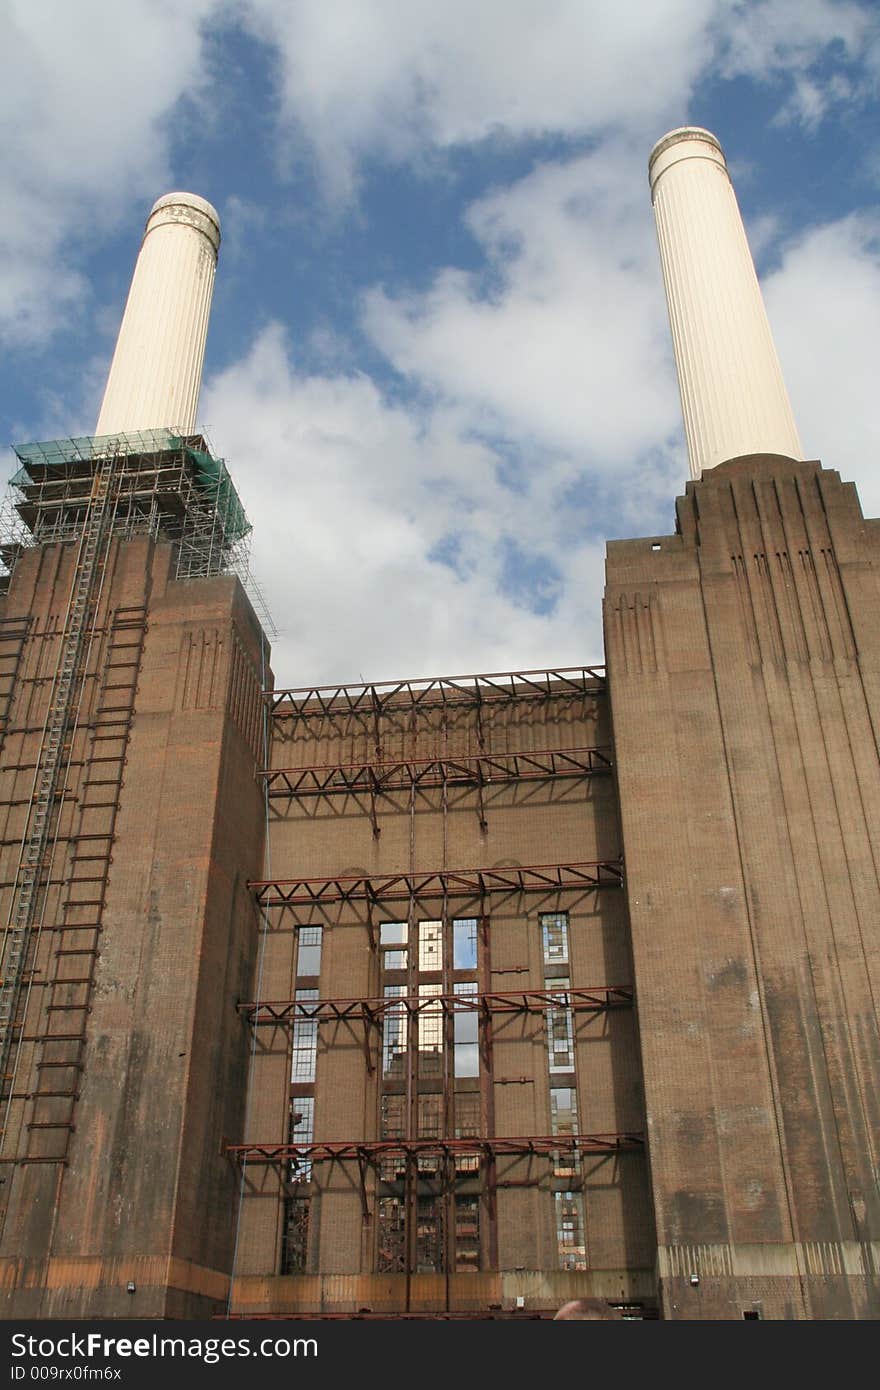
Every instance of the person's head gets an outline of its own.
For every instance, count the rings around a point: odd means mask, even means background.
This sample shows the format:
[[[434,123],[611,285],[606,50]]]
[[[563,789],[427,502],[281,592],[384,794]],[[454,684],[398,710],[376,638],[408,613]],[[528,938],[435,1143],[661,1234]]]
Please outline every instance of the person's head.
[[[618,1316],[616,1311],[610,1307],[605,1300],[595,1297],[588,1297],[567,1302],[556,1313],[553,1320],[565,1320],[569,1319],[582,1320],[617,1320]]]

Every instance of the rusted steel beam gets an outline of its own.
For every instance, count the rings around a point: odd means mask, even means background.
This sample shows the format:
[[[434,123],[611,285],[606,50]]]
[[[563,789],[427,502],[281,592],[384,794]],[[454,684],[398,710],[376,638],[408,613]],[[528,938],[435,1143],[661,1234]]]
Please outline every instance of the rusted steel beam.
[[[310,906],[343,901],[389,901],[451,896],[471,896],[495,893],[580,890],[591,890],[622,886],[623,861],[619,859],[505,867],[453,869],[375,876],[348,875],[326,878],[306,877],[278,880],[251,880],[247,886],[253,890],[260,905],[265,907]]]
[[[325,998],[312,1001],[286,1000],[270,1000],[238,1003],[238,1011],[253,1025],[278,1025],[304,1020],[327,1022],[364,1021],[378,1028],[385,1014],[405,1012],[409,1015],[440,1010],[447,1016],[460,1013],[483,1012],[491,1014],[540,1013],[549,1008],[566,1008],[574,1012],[596,1012],[631,1006],[635,995],[631,986],[602,986],[576,988],[499,991],[470,994],[413,995],[370,998]]]
[[[644,1149],[645,1136],[636,1132],[619,1133],[496,1137],[474,1136],[464,1138],[315,1141],[302,1144],[280,1143],[225,1144],[224,1152],[241,1163],[312,1163],[322,1161],[357,1161],[361,1163],[376,1163],[384,1158],[401,1157],[410,1160],[433,1155],[441,1158],[474,1157],[487,1159],[508,1155],[552,1156],[556,1154],[610,1154],[622,1151]]]
[[[264,692],[271,715],[276,718],[302,718],[361,713],[378,715],[391,705],[430,708],[524,698],[552,698],[558,696],[597,696],[605,693],[605,666],[590,666],[444,677],[412,678],[384,682],[296,688]]]
[[[284,798],[341,794],[368,793],[373,795],[402,790],[459,786],[483,788],[492,784],[512,781],[575,778],[607,774],[612,770],[612,747],[608,746],[519,751],[500,754],[345,764],[324,764],[259,770],[258,775],[266,781],[269,798]]]

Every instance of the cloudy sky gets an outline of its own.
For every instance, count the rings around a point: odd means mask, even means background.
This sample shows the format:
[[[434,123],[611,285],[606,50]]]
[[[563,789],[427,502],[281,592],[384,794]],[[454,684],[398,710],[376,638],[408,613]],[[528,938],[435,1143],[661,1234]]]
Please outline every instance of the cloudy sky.
[[[718,134],[734,176],[805,450],[858,483],[866,513],[880,515],[877,379],[880,302],[880,8],[871,0],[458,0],[15,0],[0,0],[0,442],[91,434],[146,214],[160,193],[182,187],[211,199],[224,229],[199,418],[217,453],[226,458],[254,526],[253,565],[279,631],[273,662],[279,686],[601,662],[600,596],[606,538],[669,532],[687,468],[646,172],[648,150],[670,127],[700,123]]]

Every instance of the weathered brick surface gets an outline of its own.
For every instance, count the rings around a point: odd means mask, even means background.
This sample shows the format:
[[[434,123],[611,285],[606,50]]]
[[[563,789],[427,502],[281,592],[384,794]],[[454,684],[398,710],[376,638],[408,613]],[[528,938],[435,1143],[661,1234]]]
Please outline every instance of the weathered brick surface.
[[[488,783],[483,792],[483,825],[476,791],[462,786],[393,791],[375,797],[375,834],[368,794],[270,799],[271,864],[273,878],[390,873],[617,858],[620,838],[614,779],[603,777]],[[583,1292],[587,1276],[632,1288],[652,1274],[655,1244],[644,1154],[629,1153],[616,1160],[590,1159],[583,1169],[587,1257],[593,1276],[559,1271],[553,1192],[571,1184],[553,1175],[547,1158],[510,1156],[498,1160],[493,1203],[483,1186],[481,1269],[533,1271],[518,1278],[551,1280],[536,1306],[548,1307],[561,1291]],[[610,747],[609,709],[602,696],[486,702],[478,713],[472,708],[412,710],[406,702],[385,709],[378,719],[360,712],[273,720],[272,766],[295,768],[555,748]],[[278,1249],[271,1220],[270,1180],[253,1177],[242,1215],[241,1307],[345,1309],[355,1297],[368,1306],[402,1306],[408,1286],[411,1306],[434,1307],[431,1276],[413,1273],[411,1277],[375,1274],[377,1174],[366,1170],[363,1215],[357,1164],[317,1164],[313,1173],[309,1270],[327,1277],[278,1276]],[[540,989],[546,983],[538,913],[560,909],[570,912],[570,979],[575,986],[632,985],[632,970],[625,896],[614,889],[603,892],[516,894],[487,898],[481,989]],[[368,911],[362,902],[270,911],[262,997],[289,998],[298,925],[321,924],[324,930],[319,993],[325,998],[377,997],[383,989],[379,960],[369,947]],[[639,1055],[632,1008],[576,1017],[579,1128],[604,1133],[644,1131]],[[543,1014],[507,1016],[493,1027],[491,1073],[483,1063],[482,1132],[518,1136],[551,1132],[547,1038]],[[378,1139],[381,1077],[366,1070],[360,1025],[323,1023],[319,1031],[315,1097],[315,1136],[319,1139]],[[268,1143],[282,1138],[283,1109],[275,1104],[275,1128],[257,1130],[271,1121],[264,1095],[282,1095],[276,1056],[257,1052],[250,1138]],[[439,916],[441,901],[376,903],[372,923]],[[476,1277],[453,1276],[462,1291],[457,1306],[478,1307],[487,1293]],[[450,918],[478,913],[478,900],[452,896],[446,906]],[[421,1091],[454,1083],[448,1070],[445,1082],[420,1082]],[[263,1275],[258,1305],[246,1292]],[[376,1038],[370,1038],[374,1062],[379,1060]]]
[[[84,683],[71,769],[37,959],[41,980],[88,975],[88,983],[53,990],[54,1002],[88,1000],[88,1011],[45,1013],[47,989],[31,991],[25,1036],[84,1031],[84,1043],[23,1043],[8,1151],[23,1160],[59,1145],[59,1130],[32,1129],[72,1102],[32,1097],[35,1090],[70,1089],[45,1082],[80,1075],[65,1164],[20,1162],[9,1166],[9,1197],[2,1242],[9,1314],[39,1316],[203,1314],[224,1297],[234,1240],[235,1176],[220,1146],[242,1132],[247,1038],[234,1004],[250,994],[258,933],[248,879],[261,873],[264,818],[254,767],[258,757],[260,631],[236,579],[169,583],[168,550],[143,538],[113,546]],[[29,612],[34,621],[10,714],[0,776],[4,809],[22,833],[23,813],[8,803],[21,795],[21,773],[8,765],[30,763],[31,780],[71,577],[72,551],[51,546],[25,554],[16,571],[3,617]],[[135,607],[147,612],[138,669],[128,671],[114,623]],[[84,874],[79,855],[113,825],[112,858]],[[10,884],[17,850],[4,844],[4,879]],[[121,766],[122,785],[107,785],[110,766]],[[130,1277],[138,1285],[137,1306],[124,1290]],[[46,1062],[71,1061],[71,1067],[46,1071]],[[133,704],[131,716],[111,710]]]
[[[861,518],[854,489],[817,465],[759,457],[714,468],[679,501],[679,534],[657,541],[609,545],[605,624],[660,1259],[693,1266],[699,1286],[664,1277],[666,1316],[738,1316],[761,1293],[761,1269],[774,1264],[765,1297],[766,1316],[862,1316],[871,1301],[852,1249],[879,1236],[880,1209],[871,1166],[880,1133],[878,1104],[877,935],[880,774],[875,736],[878,713],[878,529]],[[848,1260],[851,1278],[836,1272]]]

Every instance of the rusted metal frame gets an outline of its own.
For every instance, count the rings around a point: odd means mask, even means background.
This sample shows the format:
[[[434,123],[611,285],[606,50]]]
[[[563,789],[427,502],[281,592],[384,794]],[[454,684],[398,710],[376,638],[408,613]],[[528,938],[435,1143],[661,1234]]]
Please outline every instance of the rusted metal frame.
[[[377,939],[373,914],[374,907],[377,906],[374,898],[368,896],[366,902],[366,922],[368,937],[368,941],[371,952],[375,953],[377,949]]]
[[[378,781],[374,769],[368,768],[369,792],[369,800],[370,808],[369,812],[373,838],[378,839],[380,835],[380,828],[378,823],[376,805],[376,800],[378,789]]]
[[[322,764],[298,768],[260,769],[257,775],[266,779],[270,799],[369,792],[373,795],[409,789],[412,784],[433,788],[447,785],[482,786],[490,782],[584,776],[611,772],[612,763],[603,746],[578,748],[519,751],[502,754],[398,760],[392,763]]]
[[[446,1017],[461,1013],[477,1012],[488,1018],[492,1013],[544,1013],[548,1007],[564,1007],[574,1012],[597,1012],[632,1005],[634,992],[631,986],[601,986],[575,988],[479,992],[468,995],[446,992],[440,995],[423,996],[414,994],[393,997],[357,998],[330,997],[311,1001],[293,1000],[240,1002],[236,1008],[255,1026],[265,1024],[275,1025],[307,1019],[322,1022],[347,1022],[362,1019],[378,1029],[385,1014],[404,1009],[409,1017],[439,1005]]]
[[[371,1028],[376,1032],[381,1048],[381,1022],[373,1010],[365,1003],[362,1008],[362,1020],[364,1024],[362,1046],[368,1075],[372,1075],[375,1070],[372,1051],[370,1045],[370,1032]]]
[[[377,759],[381,761],[382,755],[381,728],[381,720],[383,712],[383,704],[378,695],[375,686],[370,685],[370,691],[374,738]]]
[[[488,822],[486,816],[484,796],[484,776],[481,761],[477,768],[477,783],[478,821],[480,828],[484,832],[488,830]]]
[[[248,884],[261,906],[313,906],[331,902],[371,899],[376,902],[431,896],[485,894],[493,892],[594,889],[620,886],[622,882],[622,861],[617,859],[559,864],[518,866],[509,868],[449,869],[413,874],[395,874],[373,879],[361,875],[330,878],[307,878],[272,880],[251,880]]]
[[[420,678],[364,684],[291,688],[263,693],[272,714],[281,717],[355,713],[407,700],[413,706],[436,707],[452,703],[476,703],[483,700],[508,700],[512,698],[546,698],[558,695],[595,695],[605,690],[605,666],[590,666],[444,677]]]
[[[359,1161],[363,1158],[372,1164],[390,1157],[403,1157],[410,1164],[421,1156],[434,1155],[452,1159],[457,1155],[487,1159],[491,1157],[529,1155],[548,1158],[559,1152],[578,1154],[612,1154],[624,1151],[643,1151],[646,1137],[640,1132],[627,1131],[614,1133],[524,1136],[471,1136],[466,1138],[321,1141],[300,1144],[288,1143],[256,1143],[226,1144],[223,1152],[238,1161],[272,1163]]]
[[[359,1149],[358,1156],[359,1186],[363,1220],[368,1223],[371,1219],[371,1211],[367,1191],[367,1178],[370,1165],[368,1156]]]

